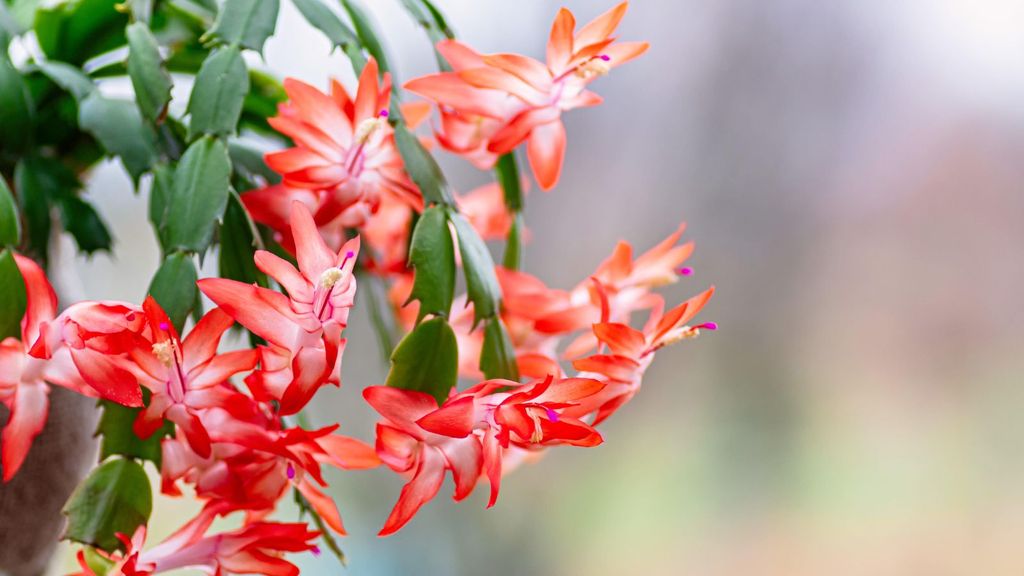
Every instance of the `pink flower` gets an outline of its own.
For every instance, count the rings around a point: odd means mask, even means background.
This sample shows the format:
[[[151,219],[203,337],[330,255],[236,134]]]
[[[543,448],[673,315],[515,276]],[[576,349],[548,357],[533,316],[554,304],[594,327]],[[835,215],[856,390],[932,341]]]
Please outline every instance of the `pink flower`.
[[[42,269],[29,258],[14,253],[14,258],[25,284],[27,300],[26,311],[21,321],[21,339],[10,337],[0,341],[0,401],[10,410],[10,417],[2,433],[2,454],[3,482],[9,481],[19,469],[27,455],[34,438],[43,430],[47,419],[49,383],[59,385],[83,393],[94,395],[78,375],[68,350],[63,348],[54,352],[49,358],[41,359],[29,355],[27,348],[38,338],[41,328],[55,317],[57,299]]]
[[[261,369],[248,380],[258,399],[280,400],[282,413],[291,414],[302,408],[324,382],[339,383],[340,362],[344,344],[341,334],[347,323],[349,311],[353,304],[356,287],[353,269],[359,248],[359,238],[349,240],[337,254],[326,246],[306,205],[296,202],[292,207],[290,223],[295,240],[298,268],[268,251],[258,251],[255,256],[256,266],[273,278],[287,291],[287,295],[271,290],[226,279],[212,278],[199,280],[199,289],[234,319],[272,345],[261,349]]]
[[[593,106],[602,102],[600,97],[586,89],[590,82],[645,52],[649,45],[644,42],[616,42],[612,36],[628,7],[628,2],[623,2],[575,32],[575,18],[569,10],[562,8],[555,19],[548,42],[546,64],[518,54],[480,55],[467,46],[452,40],[441,41],[438,48],[449,61],[454,71],[417,78],[406,84],[407,89],[437,102],[442,111],[442,129],[436,136],[443,147],[466,156],[480,167],[493,165],[497,156],[511,151],[523,142],[527,142],[527,155],[535,177],[543,190],[551,190],[559,180],[566,144],[565,128],[561,121],[562,112],[576,108]]]
[[[289,186],[324,191],[315,213],[316,223],[325,225],[340,217],[345,217],[347,225],[359,225],[361,217],[376,210],[382,195],[389,195],[415,209],[422,209],[422,199],[418,190],[405,173],[402,161],[394,142],[393,132],[386,119],[391,87],[388,73],[379,84],[377,62],[371,58],[362,71],[356,96],[353,100],[339,83],[333,81],[330,96],[296,79],[285,79],[284,86],[290,101],[279,106],[279,115],[268,120],[274,128],[294,141],[295,147],[266,155],[266,162],[274,170],[284,176],[284,183]],[[367,208],[353,208],[361,204]]]

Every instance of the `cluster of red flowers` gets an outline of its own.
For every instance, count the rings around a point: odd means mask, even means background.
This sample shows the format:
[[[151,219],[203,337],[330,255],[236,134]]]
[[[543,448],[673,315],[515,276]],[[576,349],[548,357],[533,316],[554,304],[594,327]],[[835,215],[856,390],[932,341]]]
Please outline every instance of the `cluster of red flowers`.
[[[296,568],[281,557],[284,552],[314,550],[317,535],[304,525],[266,521],[288,489],[296,489],[334,532],[345,533],[337,506],[323,491],[321,464],[356,470],[384,464],[409,478],[380,534],[393,534],[439,491],[447,471],[452,471],[456,501],[468,497],[483,476],[490,482],[490,506],[496,502],[502,475],[552,445],[596,446],[604,440],[596,427],[636,395],[657,349],[716,326],[691,322],[713,293],[710,289],[669,310],[654,289],[691,272],[681,266],[692,251],[692,244],[678,244],[683,228],[635,259],[630,245],[622,242],[591,276],[571,290],[556,290],[524,272],[496,269],[504,300],[499,318],[507,328],[522,381],[483,379],[478,367],[484,339],[467,296],[458,299],[450,320],[458,342],[460,376],[477,384],[451,392],[441,405],[431,394],[384,386],[367,387],[362,396],[381,415],[374,447],[336,433],[337,425],[308,431],[289,422],[325,384],[339,385],[348,314],[356,299],[355,266],[388,280],[398,322],[411,331],[419,316],[416,302],[407,304],[415,273],[407,264],[411,222],[425,200],[404,169],[387,112],[392,82],[372,60],[364,67],[354,99],[336,82],[328,95],[300,81],[285,80],[289,100],[269,122],[296,146],[267,156],[266,163],[283,176],[283,183],[244,193],[241,198],[255,220],[270,229],[298,266],[265,250],[256,253],[255,262],[283,291],[217,278],[199,280],[200,291],[216,304],[182,338],[157,302],[150,297],[140,306],[119,302],[81,302],[57,314],[56,299],[41,269],[29,259],[16,257],[29,294],[21,338],[0,342],[0,398],[13,412],[2,438],[4,480],[13,477],[45,422],[49,383],[140,409],[133,432],[146,439],[171,422],[176,433],[162,440],[162,492],[177,496],[186,485],[204,505],[202,512],[165,542],[144,551],[145,527],[122,537],[125,551],[108,556],[124,574],[150,574],[192,565],[220,573],[293,574]],[[405,88],[436,102],[407,105],[401,112],[410,127],[438,110],[440,121],[430,140],[484,168],[523,143],[539,187],[548,190],[558,182],[566,141],[561,112],[601,102],[587,87],[592,80],[644,52],[646,43],[616,42],[612,35],[627,8],[624,2],[577,31],[571,12],[560,10],[551,32],[546,64],[515,54],[482,55],[452,39],[436,46],[453,70],[413,80]],[[512,224],[496,183],[457,198],[460,209],[483,239],[504,238]],[[218,354],[222,336],[236,322],[265,342],[253,348]],[[232,532],[206,535],[215,516],[244,512],[244,527]],[[648,316],[641,331],[629,326],[639,312]]]

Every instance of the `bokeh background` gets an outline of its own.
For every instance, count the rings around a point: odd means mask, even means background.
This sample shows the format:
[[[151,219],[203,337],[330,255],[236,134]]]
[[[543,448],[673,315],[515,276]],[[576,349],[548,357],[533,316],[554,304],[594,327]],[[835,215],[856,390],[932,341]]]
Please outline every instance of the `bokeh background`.
[[[559,450],[506,478],[497,508],[485,512],[485,489],[458,506],[449,501],[450,485],[396,537],[375,537],[403,481],[386,469],[329,476],[351,535],[342,541],[350,566],[344,573],[330,556],[299,558],[304,574],[543,575],[930,575],[1020,574],[1024,569],[1024,257],[1024,2],[1017,0],[635,0],[621,28],[621,38],[651,41],[651,52],[593,85],[607,102],[566,116],[570,140],[563,179],[556,191],[529,196],[527,214],[534,241],[525,254],[527,269],[557,287],[570,287],[587,275],[621,238],[648,248],[685,219],[697,247],[694,276],[667,290],[676,302],[714,282],[719,289],[703,318],[719,322],[722,330],[661,352],[641,395],[605,427],[606,444],[591,450]],[[159,259],[143,209],[117,165],[109,164],[96,171],[88,191],[111,223],[118,241],[115,255],[74,262],[83,297],[139,300]],[[480,49],[542,56],[550,22],[561,3],[547,0],[437,0],[460,37]],[[383,381],[384,367],[361,311],[349,334],[342,390],[324,390],[310,409],[314,423],[342,422],[344,432],[370,440],[372,415],[359,396],[361,387]],[[277,35],[267,43],[265,67],[325,87],[329,76],[353,80],[347,62],[284,1]],[[430,45],[394,0],[368,2],[402,80],[434,70]],[[488,179],[456,158],[442,160],[454,185],[466,191]],[[169,533],[192,511],[179,501],[159,501],[157,534]],[[582,23],[611,6],[612,1],[565,1]]]

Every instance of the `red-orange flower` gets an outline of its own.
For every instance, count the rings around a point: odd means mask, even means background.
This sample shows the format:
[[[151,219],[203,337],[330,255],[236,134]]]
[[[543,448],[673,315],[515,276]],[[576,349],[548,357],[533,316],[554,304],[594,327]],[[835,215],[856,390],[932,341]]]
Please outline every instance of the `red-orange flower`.
[[[362,213],[375,211],[383,194],[388,194],[416,209],[422,208],[422,199],[418,190],[405,173],[402,161],[394,142],[393,132],[386,118],[391,87],[389,74],[385,73],[382,82],[378,82],[378,65],[372,57],[362,71],[356,96],[352,99],[339,82],[332,82],[330,96],[311,86],[291,78],[284,80],[284,86],[290,101],[280,105],[278,116],[268,119],[271,126],[294,141],[295,147],[266,155],[266,163],[283,176],[285,185],[321,191],[322,196],[315,213],[317,224],[325,225],[340,217],[345,217],[347,225],[359,225],[356,221]]]
[[[440,144],[453,152],[464,154],[481,166],[492,165],[497,155],[507,153],[526,141],[529,162],[540,187],[548,191],[558,183],[565,151],[566,134],[560,117],[563,111],[600,104],[602,98],[586,89],[591,81],[646,51],[648,44],[644,42],[616,42],[612,35],[627,10],[628,2],[623,2],[576,31],[574,15],[563,7],[555,19],[548,42],[546,64],[522,55],[505,53],[482,55],[454,40],[442,41],[438,48],[451,64],[454,71],[418,78],[406,84],[407,89],[437,102],[442,109],[442,129],[437,136]]]

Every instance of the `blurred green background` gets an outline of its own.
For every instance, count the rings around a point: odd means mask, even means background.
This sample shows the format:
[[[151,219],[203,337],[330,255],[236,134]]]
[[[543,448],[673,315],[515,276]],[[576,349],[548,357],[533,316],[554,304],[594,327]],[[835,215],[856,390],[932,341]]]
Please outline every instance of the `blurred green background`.
[[[1024,2],[1016,0],[833,0],[635,0],[621,28],[622,39],[651,41],[651,52],[594,84],[606,104],[568,114],[569,148],[562,182],[554,192],[530,194],[527,215],[533,235],[525,266],[553,286],[570,287],[587,275],[621,238],[646,249],[687,219],[697,247],[694,276],[667,290],[675,302],[714,282],[719,290],[702,317],[719,322],[722,330],[660,352],[639,396],[604,427],[606,444],[592,450],[560,449],[506,478],[498,506],[486,512],[484,489],[457,506],[449,501],[450,485],[396,537],[375,538],[403,482],[388,470],[328,475],[351,536],[342,541],[350,566],[344,573],[330,556],[297,558],[305,574],[552,575],[930,575],[1020,574],[1024,568],[1024,386],[1024,257],[1024,105]],[[115,254],[69,263],[65,280],[88,298],[140,300],[159,261],[143,205],[115,164],[97,170],[89,188],[119,240]],[[512,51],[541,57],[557,1],[438,0],[461,38],[483,51]],[[361,309],[349,333],[341,390],[324,390],[310,409],[314,423],[342,422],[342,432],[371,440],[373,416],[359,395],[362,386],[382,382],[385,371]],[[284,1],[278,32],[267,44],[266,65],[278,76],[296,76],[325,88],[329,76],[353,80],[347,62]],[[393,0],[369,2],[402,80],[428,72],[435,66],[427,41]],[[167,534],[192,512],[182,501],[160,499],[154,536]],[[489,179],[456,158],[442,158],[454,185],[466,191]],[[613,2],[566,1],[583,23]],[[68,552],[58,573],[73,566]]]

